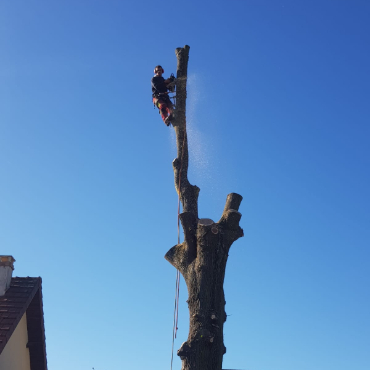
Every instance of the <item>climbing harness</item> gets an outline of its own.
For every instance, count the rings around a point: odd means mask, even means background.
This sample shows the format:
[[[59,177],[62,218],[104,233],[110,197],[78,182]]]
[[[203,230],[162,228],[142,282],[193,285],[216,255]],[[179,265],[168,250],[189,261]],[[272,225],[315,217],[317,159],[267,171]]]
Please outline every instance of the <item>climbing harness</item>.
[[[172,370],[173,361],[173,357],[174,341],[176,338],[178,327],[178,314],[179,300],[180,278],[180,272],[177,268],[176,279],[176,291],[175,296],[174,313],[173,332],[172,343],[171,366],[171,370]],[[184,136],[182,146],[181,162],[179,174],[178,189],[178,212],[177,218],[178,244],[180,244],[180,211],[181,189],[181,176],[183,163],[184,147],[186,135],[186,122],[185,125]]]
[[[152,95],[152,99],[155,97],[161,97],[159,96],[165,97],[165,96],[169,98],[169,99],[173,105],[173,108],[175,108],[176,104],[176,84],[177,80],[173,73],[172,73],[168,80],[170,80],[171,81],[167,84],[168,92],[164,93],[153,93]],[[156,105],[154,102],[153,105],[154,109],[156,106]]]

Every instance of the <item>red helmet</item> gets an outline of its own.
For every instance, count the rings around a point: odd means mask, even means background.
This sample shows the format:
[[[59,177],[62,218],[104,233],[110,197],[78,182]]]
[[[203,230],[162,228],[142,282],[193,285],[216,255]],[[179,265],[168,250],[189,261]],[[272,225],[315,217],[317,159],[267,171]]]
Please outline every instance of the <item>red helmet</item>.
[[[161,70],[163,75],[164,71],[164,70],[162,66],[161,65],[157,65],[154,69],[154,73],[156,74],[158,70]]]

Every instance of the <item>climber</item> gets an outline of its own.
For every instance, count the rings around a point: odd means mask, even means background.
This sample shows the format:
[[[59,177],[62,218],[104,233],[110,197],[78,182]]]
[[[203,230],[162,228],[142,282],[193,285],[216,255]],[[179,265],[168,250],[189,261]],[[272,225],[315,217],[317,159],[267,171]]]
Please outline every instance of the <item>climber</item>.
[[[168,91],[173,92],[174,90],[174,86],[175,78],[172,73],[171,77],[165,80],[162,76],[164,69],[159,65],[157,65],[154,70],[155,76],[151,79],[152,88],[152,92],[153,102],[157,107],[165,124],[168,126],[171,124],[174,119],[173,110],[174,110],[173,105],[168,95]]]

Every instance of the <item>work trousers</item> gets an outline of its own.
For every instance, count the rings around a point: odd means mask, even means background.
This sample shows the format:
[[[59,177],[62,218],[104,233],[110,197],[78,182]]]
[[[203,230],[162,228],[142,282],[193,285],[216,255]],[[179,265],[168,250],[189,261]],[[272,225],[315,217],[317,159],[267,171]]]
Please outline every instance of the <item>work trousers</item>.
[[[168,96],[166,94],[165,96],[153,97],[153,102],[157,107],[161,116],[163,121],[172,113],[173,109],[173,105]]]

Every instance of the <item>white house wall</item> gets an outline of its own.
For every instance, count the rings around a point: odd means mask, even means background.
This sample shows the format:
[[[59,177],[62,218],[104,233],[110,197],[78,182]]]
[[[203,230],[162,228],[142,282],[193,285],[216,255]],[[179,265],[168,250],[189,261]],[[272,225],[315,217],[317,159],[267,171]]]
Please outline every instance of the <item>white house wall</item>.
[[[28,334],[27,329],[26,312],[22,318],[9,340],[0,356],[0,370],[30,370],[30,361],[29,350],[26,346],[28,342]]]

